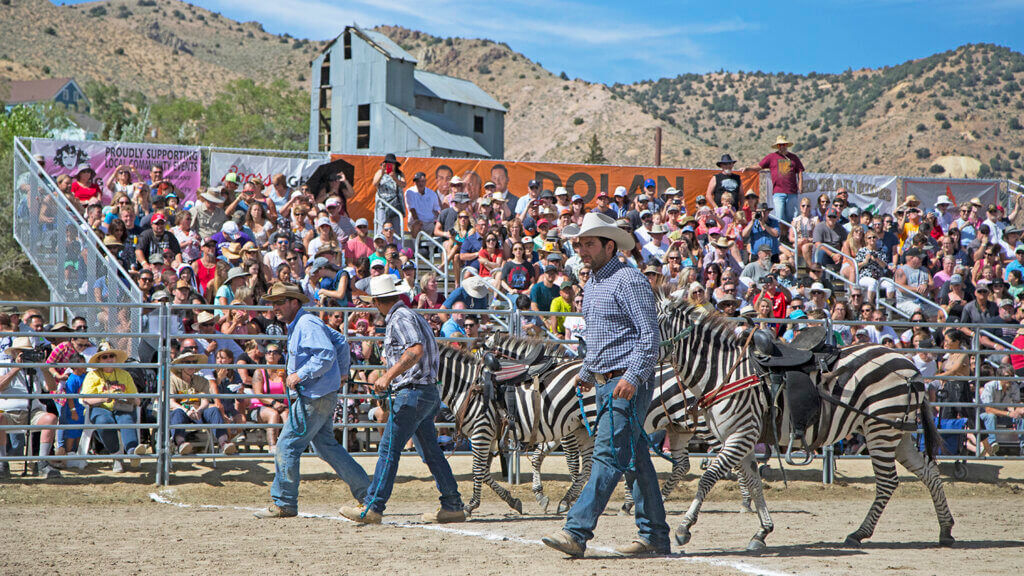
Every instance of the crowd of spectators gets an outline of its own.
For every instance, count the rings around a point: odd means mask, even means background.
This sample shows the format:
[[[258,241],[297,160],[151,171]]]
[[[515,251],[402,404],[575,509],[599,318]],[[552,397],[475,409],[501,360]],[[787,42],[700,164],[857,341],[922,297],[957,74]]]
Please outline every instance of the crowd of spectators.
[[[982,346],[1000,351],[1023,346],[1024,245],[1016,222],[1024,209],[1019,197],[1012,210],[971,199],[956,205],[944,196],[931,210],[909,195],[892,214],[860,210],[844,189],[812,199],[801,195],[803,167],[781,136],[774,152],[743,171],[767,170],[775,188],[771,199],[743,188],[735,160],[725,154],[707,188],[689,207],[678,189],[659,189],[651,178],[636,192],[621,186],[597,193],[591,206],[564,188],[544,189],[541,181],[495,183],[438,169],[433,190],[421,171],[407,179],[397,158],[389,154],[372,180],[379,198],[402,212],[402,218],[378,201],[373,232],[365,218],[351,218],[347,206],[355,191],[341,172],[316,189],[288,187],[284,175],[273,175],[269,186],[226,173],[221,186],[200,189],[189,203],[157,166],[144,175],[129,165],[119,167],[108,182],[98,182],[89,168],[56,182],[148,301],[198,305],[173,312],[172,383],[179,393],[251,393],[255,400],[173,401],[174,422],[217,424],[212,441],[227,453],[235,450],[247,422],[278,424],[288,417],[287,404],[267,396],[283,393],[284,372],[263,366],[283,363],[280,344],[264,340],[218,339],[214,335],[285,335],[285,328],[269,313],[217,307],[259,305],[274,281],[298,284],[316,305],[365,307],[357,297],[374,275],[393,274],[410,287],[406,303],[431,312],[426,317],[438,337],[474,337],[498,328],[498,317],[483,311],[512,305],[523,311],[579,313],[590,272],[564,233],[590,211],[605,213],[637,238],[636,249],[618,257],[643,271],[655,289],[684,295],[697,305],[734,317],[758,317],[762,326],[789,340],[806,325],[770,321],[832,318],[854,323],[833,326],[839,346],[873,343],[902,348],[946,348],[946,354],[914,353],[913,359],[925,377],[974,374],[975,356],[956,352],[970,346],[975,333],[969,328],[893,330],[876,322],[902,316],[917,320],[1006,324],[978,335]],[[384,321],[369,308],[362,312],[322,311],[326,324],[353,337],[354,364],[380,364],[379,343],[362,339],[382,333]],[[588,329],[581,316],[519,315],[524,333],[576,341]],[[97,356],[96,346],[86,338],[49,339],[54,363]],[[53,390],[79,390],[93,373],[53,369]],[[382,423],[382,406],[350,400],[337,413]],[[932,399],[974,398],[971,388],[929,379]],[[1024,355],[1006,354],[991,357],[1001,370],[1024,377]],[[8,329],[42,330],[43,318],[40,314],[6,319]],[[423,262],[448,265],[454,281],[449,288]],[[138,439],[123,435],[110,452],[138,450]],[[186,434],[175,434],[175,444],[183,454],[197,449]],[[73,449],[71,434],[57,436],[57,455]],[[358,370],[354,382],[374,382],[375,370]],[[234,366],[218,370],[186,368],[194,362]],[[82,409],[64,411],[61,402],[60,421],[82,416]],[[986,395],[1001,398],[1010,393],[985,385]],[[156,345],[142,348],[143,361],[151,360]],[[272,451],[277,437],[271,428],[265,440]],[[1022,414],[1003,411],[993,416],[1019,418]],[[420,231],[438,243],[423,241]],[[0,348],[15,349],[9,339]],[[105,206],[103,190],[113,199]]]

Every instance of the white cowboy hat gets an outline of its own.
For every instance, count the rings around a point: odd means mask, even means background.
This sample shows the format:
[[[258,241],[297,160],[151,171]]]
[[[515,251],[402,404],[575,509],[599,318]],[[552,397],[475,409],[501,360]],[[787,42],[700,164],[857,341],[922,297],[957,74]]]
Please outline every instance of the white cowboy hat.
[[[369,302],[376,298],[383,298],[397,296],[409,292],[410,288],[404,281],[397,282],[395,276],[391,274],[383,274],[382,276],[371,277],[367,291],[367,295],[358,297],[365,302]]]
[[[819,282],[814,282],[809,289],[809,294],[817,291],[825,293],[827,299],[831,296],[831,290],[823,286],[823,284]]]
[[[477,276],[472,276],[463,280],[462,285],[463,288],[470,297],[478,299],[486,296],[488,291],[485,285],[486,280]]]
[[[219,187],[212,187],[203,193],[199,196],[211,202],[216,203],[224,203],[226,200],[226,198],[220,194],[221,188]]]
[[[580,229],[571,235],[567,231],[563,231],[563,236],[571,238],[593,236],[607,238],[614,241],[618,249],[627,252],[632,251],[635,246],[635,241],[632,234],[618,227],[613,219],[604,214],[591,212],[585,215]]]
[[[946,195],[940,195],[936,201],[935,206],[943,205],[952,205],[950,198]]]
[[[775,142],[772,146],[777,147],[783,145],[791,146],[793,144],[786,137],[782,135],[778,135]]]

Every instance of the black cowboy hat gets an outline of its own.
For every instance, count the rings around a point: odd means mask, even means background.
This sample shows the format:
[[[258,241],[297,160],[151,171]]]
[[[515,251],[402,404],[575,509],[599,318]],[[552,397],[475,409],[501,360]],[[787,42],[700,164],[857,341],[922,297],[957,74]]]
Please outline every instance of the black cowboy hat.
[[[389,163],[394,164],[396,168],[400,167],[401,163],[397,161],[395,154],[391,153],[387,153],[384,158],[383,163]]]
[[[734,164],[737,162],[729,154],[725,154],[720,158],[722,159],[715,164],[719,167],[721,167],[725,164]]]

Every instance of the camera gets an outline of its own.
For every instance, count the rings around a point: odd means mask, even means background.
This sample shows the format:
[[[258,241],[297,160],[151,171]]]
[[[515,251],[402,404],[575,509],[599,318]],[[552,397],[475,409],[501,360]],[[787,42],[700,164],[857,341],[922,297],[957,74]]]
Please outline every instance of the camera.
[[[45,362],[47,355],[43,345],[39,345],[32,349],[23,351],[21,357],[21,362],[28,363],[41,363]]]

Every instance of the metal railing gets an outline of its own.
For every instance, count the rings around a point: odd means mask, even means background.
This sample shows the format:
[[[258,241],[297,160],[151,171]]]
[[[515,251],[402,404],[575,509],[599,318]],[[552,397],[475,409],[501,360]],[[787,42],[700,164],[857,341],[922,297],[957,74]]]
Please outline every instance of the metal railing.
[[[141,308],[116,306],[122,304],[141,304],[141,292],[125,271],[50,177],[39,167],[19,137],[14,139],[14,161],[13,232],[15,238],[48,287],[51,300],[68,303],[65,307],[56,308],[58,319],[74,307],[81,309],[89,324],[108,332],[139,332],[142,324]],[[134,353],[138,349],[126,348]],[[126,341],[118,344],[132,344]]]
[[[514,334],[519,334],[519,324],[518,320],[519,312],[515,302],[506,294],[491,283],[479,275],[477,271],[471,267],[466,267],[459,273],[462,274],[468,273],[484,280],[483,285],[497,297],[502,299],[508,307],[510,317],[508,322],[503,321],[499,316],[495,316],[496,322],[504,328],[508,332]]]
[[[420,261],[442,278],[445,295],[449,293],[449,288],[448,255],[443,245],[431,235],[424,231],[421,231],[414,240],[414,261],[419,272]],[[442,263],[439,269],[433,262],[433,261],[423,256],[419,251],[419,245],[421,240],[438,249],[442,256]]]
[[[399,226],[397,231],[396,229],[396,235],[400,240],[404,239],[405,231],[405,214],[397,209],[397,208],[388,202],[378,197],[376,197],[375,201],[383,205],[387,211],[396,214],[399,219]],[[375,223],[374,235],[382,232],[376,229],[376,222]],[[374,219],[376,220],[376,207],[374,210]],[[403,193],[401,190],[399,193]]]
[[[828,253],[832,253],[840,255],[843,259],[849,261],[852,265],[854,269],[854,276],[859,279],[859,267],[855,259],[841,251],[836,249],[829,245],[825,244],[821,244],[814,249],[814,261],[817,262],[818,258],[823,252]],[[837,278],[847,285],[854,285],[854,283],[850,283],[847,279],[840,274],[832,271],[827,266],[823,266],[822,270],[829,275]]]

